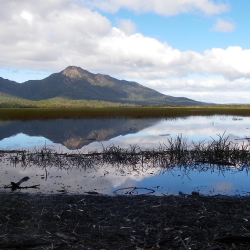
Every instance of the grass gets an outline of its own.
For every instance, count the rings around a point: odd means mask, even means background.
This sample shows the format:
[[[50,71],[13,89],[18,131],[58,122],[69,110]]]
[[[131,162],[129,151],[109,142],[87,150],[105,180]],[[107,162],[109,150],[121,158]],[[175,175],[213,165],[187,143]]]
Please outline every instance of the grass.
[[[33,120],[56,119],[72,119],[95,118],[160,118],[177,117],[198,116],[221,115],[225,115],[250,116],[250,109],[246,108],[216,107],[213,106],[209,107],[144,107],[110,108],[69,108],[65,109],[59,108],[27,108],[23,109],[15,108],[4,108],[0,109],[0,120]]]

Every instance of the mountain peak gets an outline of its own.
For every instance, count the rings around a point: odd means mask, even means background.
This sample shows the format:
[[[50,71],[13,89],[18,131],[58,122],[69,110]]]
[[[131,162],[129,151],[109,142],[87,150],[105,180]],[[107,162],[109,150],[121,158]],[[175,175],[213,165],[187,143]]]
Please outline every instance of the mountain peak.
[[[64,75],[69,77],[73,79],[79,79],[83,77],[85,77],[93,74],[87,71],[82,69],[82,68],[74,66],[69,66],[61,72]]]
[[[94,74],[77,66],[69,66],[61,72],[52,75],[42,80],[32,80],[20,84],[0,78],[0,93],[30,100],[45,100],[55,98],[64,98],[74,100],[82,100],[86,101],[90,100],[142,105],[161,105],[165,104],[170,105],[204,105],[205,103],[198,102],[184,98],[180,98],[168,96],[134,82],[130,82],[116,79],[107,75],[99,74]]]

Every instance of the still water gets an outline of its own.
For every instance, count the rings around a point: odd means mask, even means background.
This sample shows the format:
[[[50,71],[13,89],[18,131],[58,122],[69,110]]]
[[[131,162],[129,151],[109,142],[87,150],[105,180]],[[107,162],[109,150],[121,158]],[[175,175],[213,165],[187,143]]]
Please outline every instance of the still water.
[[[16,150],[21,149],[33,151],[45,146],[61,153],[86,153],[100,151],[104,148],[113,145],[128,149],[131,145],[138,145],[141,150],[156,149],[161,145],[167,144],[169,139],[181,135],[186,138],[188,143],[212,140],[225,133],[229,141],[240,143],[247,142],[246,138],[250,138],[250,117],[230,116],[220,116],[192,116],[184,118],[152,119],[93,119],[71,120],[29,121],[0,121],[0,149]],[[17,182],[26,175],[31,178],[21,186],[41,185],[36,189],[23,189],[14,192],[25,192],[56,193],[60,192],[73,193],[95,192],[112,195],[114,192],[118,194],[126,194],[133,190],[133,194],[141,194],[154,191],[154,195],[163,195],[183,193],[189,194],[193,191],[198,191],[204,195],[247,195],[250,191],[250,183],[247,168],[240,172],[237,168],[216,166],[189,170],[188,172],[180,166],[167,170],[159,166],[150,167],[130,166],[99,164],[91,168],[72,167],[61,169],[51,166],[44,167],[33,165],[24,166],[20,163],[14,166],[8,159],[8,155],[1,154],[0,167],[0,190],[3,191],[5,185],[9,185],[12,181]]]

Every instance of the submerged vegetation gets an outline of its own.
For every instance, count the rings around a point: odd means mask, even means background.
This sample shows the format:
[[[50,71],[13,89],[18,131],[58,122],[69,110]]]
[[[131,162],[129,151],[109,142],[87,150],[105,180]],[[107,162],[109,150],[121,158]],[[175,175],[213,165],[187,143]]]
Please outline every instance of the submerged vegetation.
[[[76,153],[61,153],[56,151],[49,147],[45,147],[41,149],[35,149],[32,151],[27,151],[23,150],[19,151],[15,151],[2,150],[0,153],[9,159],[11,163],[15,165],[21,163],[24,168],[35,165],[40,167],[45,170],[47,177],[47,169],[54,167],[69,171],[74,168],[87,169],[99,166],[101,167],[108,164],[114,166],[119,171],[124,171],[124,169],[131,171],[145,172],[153,168],[159,168],[159,172],[165,172],[170,170],[175,167],[181,167],[186,173],[193,168],[199,171],[207,171],[211,166],[215,167],[219,167],[221,171],[231,168],[241,171],[246,168],[247,172],[250,165],[250,142],[240,144],[229,141],[223,134],[218,140],[213,139],[208,141],[187,144],[187,139],[180,136],[168,139],[168,143],[162,144],[156,149],[141,150],[139,146],[135,145],[131,146],[127,149],[120,148],[113,145],[105,147],[98,151],[90,152],[86,154],[80,152]]]

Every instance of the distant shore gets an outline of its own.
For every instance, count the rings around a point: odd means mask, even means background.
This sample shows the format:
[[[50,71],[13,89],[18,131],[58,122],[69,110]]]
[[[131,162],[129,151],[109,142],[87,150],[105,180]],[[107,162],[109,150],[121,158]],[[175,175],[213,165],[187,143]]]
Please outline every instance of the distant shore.
[[[108,118],[167,118],[194,116],[223,115],[250,116],[250,109],[247,105],[245,106],[207,106],[181,107],[173,107],[169,106],[155,107],[150,106],[146,107],[131,107],[123,108],[125,107],[115,108],[0,108],[0,120],[27,120],[60,119],[72,119],[95,118],[101,118],[99,119]]]

